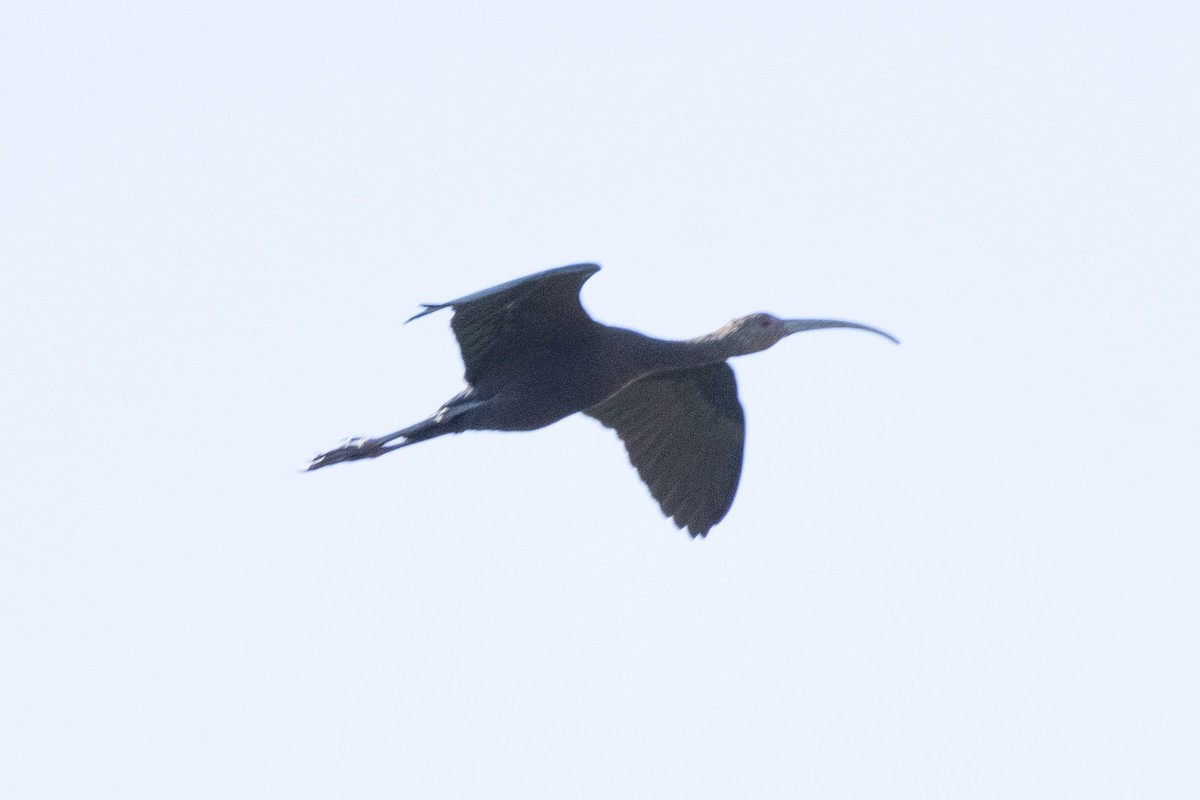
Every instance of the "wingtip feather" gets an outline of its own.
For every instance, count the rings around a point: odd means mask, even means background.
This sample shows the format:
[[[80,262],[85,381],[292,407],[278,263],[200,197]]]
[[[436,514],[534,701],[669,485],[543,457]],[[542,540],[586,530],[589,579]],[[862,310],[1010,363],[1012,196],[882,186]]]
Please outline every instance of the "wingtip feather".
[[[447,307],[447,304],[430,304],[422,303],[423,310],[414,315],[406,320],[404,324],[407,324],[419,318]]]

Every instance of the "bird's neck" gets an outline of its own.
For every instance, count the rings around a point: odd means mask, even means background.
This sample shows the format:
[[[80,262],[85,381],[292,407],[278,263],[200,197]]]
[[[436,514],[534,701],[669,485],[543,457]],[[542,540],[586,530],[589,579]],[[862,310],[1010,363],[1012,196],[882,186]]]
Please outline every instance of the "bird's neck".
[[[709,335],[687,340],[668,340],[651,337],[632,331],[621,329],[611,329],[630,371],[642,375],[671,370],[694,368],[721,362],[739,353],[734,351],[726,340]]]

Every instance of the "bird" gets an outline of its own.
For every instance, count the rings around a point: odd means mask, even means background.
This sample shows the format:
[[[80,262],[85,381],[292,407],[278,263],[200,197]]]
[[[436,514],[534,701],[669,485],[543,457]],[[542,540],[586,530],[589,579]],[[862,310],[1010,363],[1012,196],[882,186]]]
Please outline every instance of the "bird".
[[[582,308],[580,289],[601,267],[593,263],[580,263],[546,270],[442,303],[427,304],[406,323],[447,308],[453,312],[450,324],[461,351],[467,387],[445,403],[430,418],[382,437],[352,437],[309,461],[306,472],[345,462],[371,458],[439,436],[471,430],[532,431],[581,412],[613,430],[625,446],[630,461],[667,517],[693,537],[703,537],[729,513],[739,484],[744,455],[745,419],[729,358],[764,351],[793,333],[828,328],[848,328],[871,332],[900,344],[894,336],[870,325],[833,319],[782,319],[762,311],[735,319],[709,334],[683,341],[659,339],[597,322]]]

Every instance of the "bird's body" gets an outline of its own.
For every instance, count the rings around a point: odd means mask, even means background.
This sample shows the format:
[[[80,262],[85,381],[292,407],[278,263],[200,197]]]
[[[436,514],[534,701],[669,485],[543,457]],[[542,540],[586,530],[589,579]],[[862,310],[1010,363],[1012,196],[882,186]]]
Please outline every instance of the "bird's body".
[[[503,372],[482,375],[469,387],[469,397],[475,400],[488,401],[488,405],[463,415],[468,429],[523,431],[544,427],[585,409],[610,396],[640,375],[641,371],[634,354],[625,349],[630,332],[598,325],[559,341],[553,346],[537,346],[504,355],[505,365]]]
[[[502,372],[488,372],[477,377],[471,385],[442,408],[451,410],[467,402],[486,403],[456,416],[460,430],[528,431],[547,426],[575,413],[584,411],[614,395],[633,382],[652,374],[721,362],[724,358],[683,347],[689,343],[655,339],[630,330],[597,324],[585,331],[577,331],[550,346],[531,346],[503,355],[505,367]]]
[[[791,333],[825,327],[852,327],[892,337],[868,326],[834,320],[783,320],[761,313],[735,320],[712,334],[685,341],[662,340],[596,322],[582,308],[578,294],[584,282],[600,268],[593,264],[578,264],[542,272],[441,304],[428,305],[414,319],[447,307],[455,309],[451,324],[462,350],[467,387],[426,420],[381,438],[351,440],[311,461],[310,470],[345,461],[368,458],[441,435],[472,430],[532,431],[583,411],[619,433],[636,468],[665,512],[694,536],[703,535],[728,512],[740,477],[745,423],[728,358],[765,349]]]

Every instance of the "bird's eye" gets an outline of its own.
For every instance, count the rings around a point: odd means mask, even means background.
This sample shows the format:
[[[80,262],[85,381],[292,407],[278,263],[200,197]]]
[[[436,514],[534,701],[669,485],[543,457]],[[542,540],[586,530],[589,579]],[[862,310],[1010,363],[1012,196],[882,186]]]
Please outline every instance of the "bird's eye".
[[[760,328],[766,328],[770,327],[770,320],[764,318],[760,322]]]

